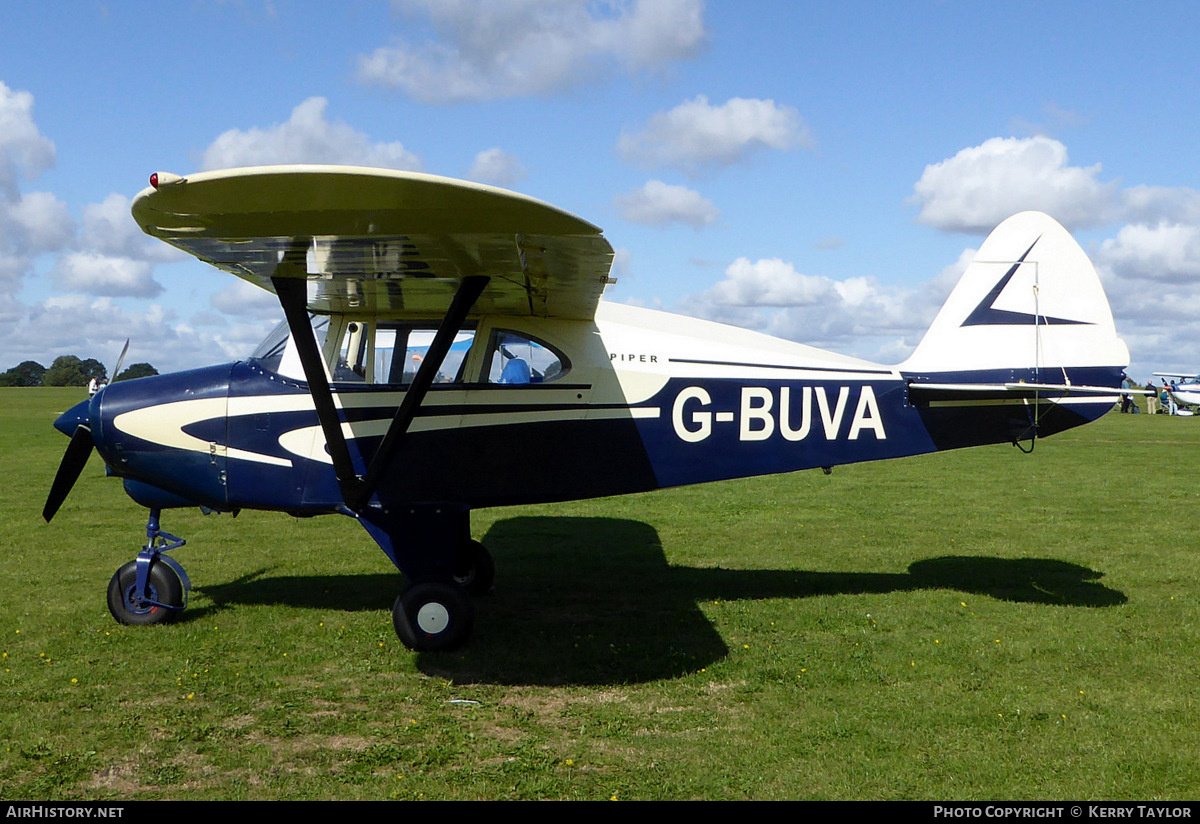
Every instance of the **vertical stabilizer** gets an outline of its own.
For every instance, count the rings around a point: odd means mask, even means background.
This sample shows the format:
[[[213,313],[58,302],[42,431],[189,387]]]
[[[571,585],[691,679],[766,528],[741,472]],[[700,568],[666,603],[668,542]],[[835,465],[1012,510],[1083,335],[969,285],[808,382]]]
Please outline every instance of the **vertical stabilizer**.
[[[1056,383],[1089,383],[1115,387],[1129,361],[1128,350],[1116,334],[1111,310],[1095,269],[1081,247],[1059,223],[1043,213],[1029,211],[1009,217],[988,236],[916,350],[900,368],[906,374],[930,377],[954,375],[960,380],[1019,380]]]

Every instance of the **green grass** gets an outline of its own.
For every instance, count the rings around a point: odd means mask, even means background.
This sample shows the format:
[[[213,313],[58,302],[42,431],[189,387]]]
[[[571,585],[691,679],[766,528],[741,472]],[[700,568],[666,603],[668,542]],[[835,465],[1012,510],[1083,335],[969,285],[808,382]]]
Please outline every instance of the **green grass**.
[[[346,517],[293,520],[281,514],[246,512],[235,518],[170,510],[162,526],[189,540],[176,554],[196,585],[182,621],[165,627],[122,628],[108,617],[104,591],[114,570],[137,553],[145,517],[94,459],[52,525],[41,523],[40,508],[67,440],[49,426],[79,390],[0,389],[0,455],[9,471],[0,492],[0,797],[7,799],[1187,799],[1200,793],[1200,671],[1200,566],[1189,528],[1200,503],[1200,484],[1186,461],[1200,443],[1200,419],[1116,415],[1039,443],[1032,456],[1001,446],[894,461],[588,502],[477,512],[473,532],[493,549],[498,568],[497,593],[480,601],[472,644],[453,655],[413,655],[392,634],[389,610],[401,580],[364,532]]]

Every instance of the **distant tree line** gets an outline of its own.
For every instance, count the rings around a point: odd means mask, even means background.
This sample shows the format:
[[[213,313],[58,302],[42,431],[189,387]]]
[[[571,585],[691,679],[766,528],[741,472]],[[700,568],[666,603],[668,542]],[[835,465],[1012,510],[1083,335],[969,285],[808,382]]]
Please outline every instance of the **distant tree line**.
[[[56,358],[49,369],[32,360],[24,361],[0,374],[0,387],[55,386],[86,386],[93,378],[100,382],[108,378],[106,366],[93,358],[82,360],[74,355],[64,355]],[[135,363],[124,370],[114,379],[120,381],[160,374],[150,363]]]

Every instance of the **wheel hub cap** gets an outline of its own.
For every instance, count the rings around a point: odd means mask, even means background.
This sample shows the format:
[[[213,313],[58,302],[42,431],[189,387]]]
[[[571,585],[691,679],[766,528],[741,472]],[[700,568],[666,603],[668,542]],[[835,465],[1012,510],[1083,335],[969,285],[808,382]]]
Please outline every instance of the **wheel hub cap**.
[[[449,611],[442,603],[433,602],[422,605],[417,613],[416,622],[421,631],[430,635],[436,635],[444,631],[450,623]]]

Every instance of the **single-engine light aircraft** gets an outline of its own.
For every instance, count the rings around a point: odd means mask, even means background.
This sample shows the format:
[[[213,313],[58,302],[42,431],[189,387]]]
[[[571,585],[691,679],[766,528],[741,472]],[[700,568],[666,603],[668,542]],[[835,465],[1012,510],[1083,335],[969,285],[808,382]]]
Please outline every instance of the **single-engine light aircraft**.
[[[1154,372],[1154,376],[1164,378],[1164,384],[1169,396],[1174,402],[1177,409],[1183,407],[1193,408],[1200,407],[1200,376],[1192,374]]]
[[[473,597],[492,590],[495,565],[486,548],[471,538],[469,513],[476,508],[570,500],[890,458],[992,443],[1020,444],[1094,420],[1113,408],[1128,357],[1101,285],[1086,255],[1065,229],[1045,214],[1025,211],[992,231],[911,357],[897,366],[883,365],[707,321],[601,301],[614,253],[598,227],[538,200],[492,187],[416,173],[347,167],[277,166],[176,175],[156,173],[131,207],[142,230],[277,295],[286,320],[244,361],[108,385],[54,422],[71,439],[42,513],[50,521],[95,449],[135,502],[150,509],[145,546],[110,581],[107,604],[117,621],[134,625],[169,621],[184,607],[190,580],[169,552],[185,543],[159,526],[162,509],[198,506],[208,511],[277,510],[299,516],[339,513],[359,521],[408,581],[392,607],[395,632],[414,651],[445,650],[462,644],[473,629]]]

